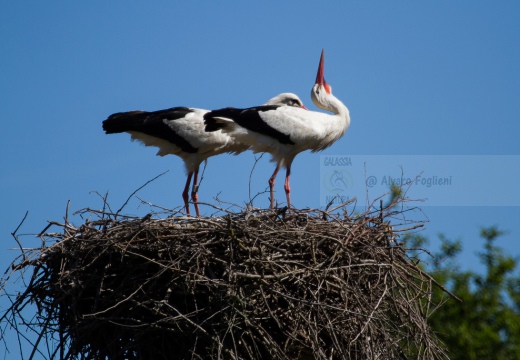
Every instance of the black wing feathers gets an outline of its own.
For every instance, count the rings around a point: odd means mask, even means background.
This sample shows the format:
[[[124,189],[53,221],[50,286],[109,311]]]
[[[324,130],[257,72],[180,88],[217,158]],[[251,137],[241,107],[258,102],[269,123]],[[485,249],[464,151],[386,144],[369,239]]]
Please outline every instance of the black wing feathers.
[[[118,133],[132,131],[139,132],[165,140],[172,143],[181,148],[183,152],[194,153],[199,150],[194,147],[164,122],[183,118],[193,110],[185,107],[175,107],[169,109],[152,112],[140,111],[135,111],[116,113],[108,117],[103,123],[103,130],[108,134]]]
[[[225,127],[227,124],[218,122],[215,118],[218,117],[223,117],[234,120],[237,118],[239,118],[241,113],[245,109],[239,109],[231,107],[227,107],[222,109],[210,111],[211,112],[204,114],[205,131],[211,132],[219,130]]]
[[[265,111],[274,110],[281,106],[275,105],[266,105],[244,109],[238,109],[229,107],[218,110],[214,110],[204,115],[204,118],[206,126],[206,131],[213,131],[224,128],[227,124],[219,122],[215,118],[221,117],[230,119],[244,128],[274,138],[283,144],[294,145],[295,143],[290,140],[290,134],[285,134],[270,126],[260,117],[260,113]]]

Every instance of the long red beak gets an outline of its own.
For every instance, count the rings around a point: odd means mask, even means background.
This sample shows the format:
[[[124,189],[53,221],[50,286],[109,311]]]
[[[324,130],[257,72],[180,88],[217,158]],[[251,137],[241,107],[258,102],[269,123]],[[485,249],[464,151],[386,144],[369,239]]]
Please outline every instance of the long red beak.
[[[319,66],[316,79],[316,84],[322,85],[323,86],[326,82],[324,78],[324,49],[322,49],[322,51]]]

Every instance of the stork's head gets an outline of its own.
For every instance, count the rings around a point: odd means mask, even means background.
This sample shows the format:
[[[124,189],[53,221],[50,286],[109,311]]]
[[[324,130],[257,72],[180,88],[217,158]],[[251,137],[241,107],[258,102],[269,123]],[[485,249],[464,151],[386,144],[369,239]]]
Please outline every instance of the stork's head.
[[[306,109],[307,109],[303,104],[299,97],[295,94],[291,93],[282,93],[271,99],[266,103],[263,105],[284,105],[301,108]]]
[[[322,50],[320,61],[315,84],[312,89],[311,94],[311,98],[314,103],[317,107],[323,108],[323,106],[327,101],[325,100],[327,96],[332,94],[332,90],[330,85],[325,81],[324,74],[324,50]]]

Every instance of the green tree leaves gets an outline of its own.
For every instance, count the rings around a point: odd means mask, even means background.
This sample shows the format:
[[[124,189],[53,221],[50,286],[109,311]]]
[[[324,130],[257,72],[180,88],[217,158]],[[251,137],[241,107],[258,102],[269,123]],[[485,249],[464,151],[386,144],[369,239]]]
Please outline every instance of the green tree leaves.
[[[477,255],[485,268],[485,274],[479,274],[470,270],[461,270],[456,258],[462,250],[461,240],[450,240],[440,235],[441,245],[440,252],[435,255],[436,262],[431,265],[430,274],[440,283],[451,291],[463,301],[459,302],[448,298],[440,289],[436,289],[432,295],[432,299],[435,303],[446,302],[430,316],[430,324],[441,340],[448,346],[450,359],[520,359],[520,278],[517,271],[519,259],[507,253],[495,243],[504,232],[495,227],[481,228],[481,236],[484,240],[483,251]],[[427,240],[423,237],[413,236],[404,240],[411,246],[423,245]]]

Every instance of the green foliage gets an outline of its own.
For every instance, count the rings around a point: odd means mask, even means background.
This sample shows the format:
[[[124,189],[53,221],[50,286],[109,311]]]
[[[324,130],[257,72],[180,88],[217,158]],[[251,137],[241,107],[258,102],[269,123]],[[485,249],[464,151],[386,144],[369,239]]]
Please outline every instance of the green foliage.
[[[482,275],[470,270],[461,270],[456,260],[462,249],[461,240],[452,241],[441,235],[441,246],[440,253],[435,255],[436,262],[429,271],[436,280],[460,298],[462,302],[451,299],[439,288],[435,289],[432,298],[433,303],[445,303],[434,311],[430,318],[430,325],[449,349],[450,359],[520,359],[520,278],[517,272],[518,259],[504,252],[495,242],[504,233],[495,227],[481,229],[481,236],[484,240],[483,252],[479,253],[479,259],[485,266],[486,272]],[[414,247],[425,244],[428,240],[419,236],[405,238],[407,244]]]
[[[398,204],[398,203],[402,198],[404,194],[402,187],[392,180],[390,186],[389,200],[385,207],[394,206]]]

